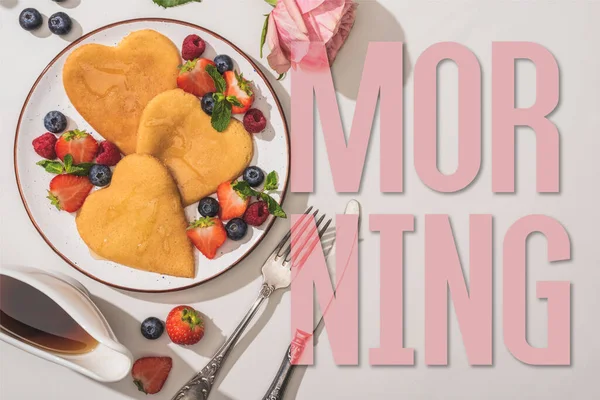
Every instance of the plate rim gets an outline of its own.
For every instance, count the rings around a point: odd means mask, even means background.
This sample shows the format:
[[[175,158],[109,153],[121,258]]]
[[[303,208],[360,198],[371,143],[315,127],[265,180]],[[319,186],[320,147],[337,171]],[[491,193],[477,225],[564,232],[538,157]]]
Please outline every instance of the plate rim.
[[[171,23],[185,26],[205,32],[221,40],[233,48],[254,67],[257,74],[263,79],[273,98],[283,121],[285,133],[287,163],[286,176],[281,194],[280,204],[283,204],[286,197],[290,176],[291,159],[290,148],[290,135],[287,118],[280,101],[273,87],[264,73],[253,59],[237,46],[227,39],[211,30],[189,22],[170,18],[144,17],[118,21],[95,29],[83,35],[68,45],[53,58],[41,72],[28,93],[20,112],[16,128],[13,150],[13,160],[15,177],[20,197],[28,217],[38,233],[50,248],[71,267],[88,277],[98,282],[113,288],[132,292],[145,293],[168,293],[181,291],[195,287],[208,282],[225,273],[240,263],[259,246],[271,229],[277,218],[272,218],[266,227],[261,237],[236,261],[221,271],[203,280],[188,285],[170,289],[144,289],[132,288],[107,282],[84,270],[78,266],[56,248],[43,232],[33,216],[26,200],[20,180],[17,159],[17,147],[20,130],[25,110],[37,86],[48,71],[62,56],[84,40],[103,31],[117,26],[141,22],[156,22]]]

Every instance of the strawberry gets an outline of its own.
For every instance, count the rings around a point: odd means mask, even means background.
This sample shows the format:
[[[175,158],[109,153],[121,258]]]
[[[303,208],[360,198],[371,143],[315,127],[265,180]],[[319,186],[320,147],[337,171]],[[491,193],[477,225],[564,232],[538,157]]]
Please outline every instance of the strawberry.
[[[168,377],[172,367],[172,359],[169,357],[144,357],[135,361],[131,372],[134,382],[138,389],[146,394],[154,394],[159,392],[162,388],[165,382]]]
[[[200,341],[204,335],[204,322],[202,317],[199,312],[189,306],[180,305],[172,309],[168,315],[165,323],[167,332],[172,341],[177,344],[184,345],[193,345]]]
[[[60,159],[64,161],[64,157],[68,154],[71,154],[73,158],[73,164],[89,163],[93,161],[97,153],[98,148],[98,144],[92,136],[84,130],[82,131],[77,129],[63,134],[57,141],[55,145],[56,154]]]
[[[201,97],[208,93],[215,92],[216,90],[215,84],[211,76],[206,71],[206,65],[216,65],[212,60],[201,58],[190,61],[188,61],[180,67],[180,72],[177,81],[178,87],[186,92],[193,94],[199,97]]]
[[[191,223],[186,232],[188,237],[199,251],[209,259],[213,259],[215,257],[217,249],[225,242],[227,235],[222,223],[218,218],[207,217],[203,217]]]
[[[242,74],[238,74],[237,71],[227,71],[223,74],[227,87],[225,94],[227,96],[235,96],[241,105],[242,106],[232,105],[232,114],[241,114],[247,112],[254,102],[254,93],[252,87],[251,82],[245,79]]]
[[[249,201],[248,197],[233,189],[231,182],[224,182],[217,187],[217,195],[220,206],[220,216],[221,220],[229,220],[235,218],[242,217],[247,209]]]
[[[77,176],[69,174],[62,174],[56,176],[51,180],[47,198],[51,200],[52,205],[56,206],[58,210],[63,210],[69,212],[75,212],[81,207],[93,187],[87,176]]]

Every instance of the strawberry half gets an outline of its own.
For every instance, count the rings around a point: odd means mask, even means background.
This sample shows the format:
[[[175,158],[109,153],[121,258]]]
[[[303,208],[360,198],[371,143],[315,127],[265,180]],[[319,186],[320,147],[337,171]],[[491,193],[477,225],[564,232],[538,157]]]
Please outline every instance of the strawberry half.
[[[242,217],[247,209],[249,202],[249,198],[234,190],[231,182],[224,182],[217,187],[217,195],[220,207],[220,216],[221,220],[229,220],[235,218]]]
[[[213,259],[216,255],[217,249],[225,242],[227,235],[220,218],[204,217],[191,223],[186,232],[188,237],[199,251],[209,259]]]
[[[186,92],[193,94],[199,97],[201,97],[208,93],[216,91],[216,86],[211,76],[206,71],[206,65],[216,65],[212,60],[201,58],[190,61],[188,61],[180,67],[180,72],[177,81],[178,87]]]
[[[78,176],[67,174],[62,174],[56,176],[51,180],[47,197],[57,209],[72,212],[79,210],[93,187],[87,176]]]
[[[138,389],[146,394],[154,394],[159,392],[162,388],[165,382],[168,377],[172,367],[172,359],[169,357],[145,357],[137,360],[134,364],[131,372],[134,382]]]
[[[232,114],[239,114],[246,113],[251,107],[254,101],[255,96],[252,87],[251,82],[245,79],[242,74],[238,74],[237,71],[226,71],[223,76],[227,86],[225,96],[235,96],[242,105],[241,107],[234,105],[232,107]]]
[[[57,156],[64,161],[64,157],[68,154],[71,154],[73,158],[73,164],[89,163],[93,161],[97,153],[98,147],[97,141],[88,133],[84,130],[82,131],[77,129],[63,134],[57,141],[55,145],[55,151]]]
[[[166,319],[165,323],[167,332],[172,341],[177,344],[184,345],[193,345],[200,341],[204,335],[205,328],[204,325],[204,321],[200,313],[190,306],[180,305],[171,310]]]

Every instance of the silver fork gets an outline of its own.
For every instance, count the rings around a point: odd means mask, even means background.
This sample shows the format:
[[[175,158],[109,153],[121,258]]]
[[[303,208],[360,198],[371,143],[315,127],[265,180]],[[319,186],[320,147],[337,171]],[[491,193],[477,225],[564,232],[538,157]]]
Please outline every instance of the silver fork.
[[[300,267],[305,262],[308,255],[320,241],[313,239],[313,235],[302,236],[309,226],[312,219],[318,216],[319,210],[314,211],[311,215],[312,207],[308,207],[304,214],[283,238],[267,259],[262,267],[263,283],[256,300],[232,334],[218,350],[206,366],[183,386],[171,400],[203,400],[207,399],[223,363],[260,307],[276,290],[288,287],[291,283],[291,271],[290,266],[292,247],[292,230],[296,233],[294,245],[296,260],[300,260],[296,267]],[[319,240],[333,221],[329,219],[319,232]],[[325,218],[325,213],[316,221],[317,230]]]

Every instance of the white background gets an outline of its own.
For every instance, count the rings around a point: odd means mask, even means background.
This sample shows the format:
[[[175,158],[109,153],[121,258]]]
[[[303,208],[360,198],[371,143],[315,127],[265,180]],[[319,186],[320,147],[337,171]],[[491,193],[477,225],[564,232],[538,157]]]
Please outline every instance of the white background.
[[[316,153],[317,179],[313,195],[291,194],[284,205],[288,212],[301,212],[308,202],[333,213],[342,211],[347,200],[355,196],[362,202],[364,214],[360,246],[360,366],[336,367],[324,332],[316,352],[316,365],[296,375],[287,398],[405,399],[591,399],[600,397],[597,368],[600,361],[598,294],[597,287],[600,277],[597,225],[599,220],[597,183],[600,116],[600,56],[598,52],[600,1],[361,1],[355,29],[333,68],[344,125],[350,126],[365,51],[369,41],[405,41],[405,194],[380,194],[379,189],[378,124],[374,130],[360,194],[335,194],[321,133],[317,132]],[[260,286],[259,270],[261,262],[287,226],[280,220],[260,247],[238,267],[211,282],[181,293],[146,295],[117,291],[91,280],[71,269],[44,243],[28,219],[17,192],[12,163],[14,133],[19,111],[30,87],[44,67],[68,42],[45,31],[38,38],[17,26],[18,13],[31,5],[47,16],[64,8],[77,21],[74,36],[119,20],[149,16],[182,19],[207,27],[229,39],[258,60],[260,31],[269,6],[260,0],[209,0],[165,11],[148,0],[68,0],[60,5],[48,0],[0,0],[0,89],[1,263],[27,265],[69,273],[87,286],[122,342],[138,357],[151,354],[168,355],[174,359],[174,369],[162,392],[152,398],[167,399],[197,370],[204,366],[213,352],[236,325]],[[456,195],[440,195],[422,185],[413,168],[412,72],[416,58],[429,46],[442,40],[463,43],[476,54],[483,68],[483,159],[480,175],[470,187]],[[424,328],[423,215],[430,213],[450,214],[464,267],[468,271],[468,214],[485,213],[494,214],[494,367],[469,367],[454,312],[450,320],[450,367],[424,366]],[[561,104],[552,117],[561,132],[561,191],[560,195],[535,194],[535,138],[529,129],[518,129],[517,194],[495,196],[491,191],[491,42],[502,40],[535,41],[547,47],[557,59],[561,70]],[[517,218],[534,213],[546,214],[559,220],[571,235],[573,261],[554,265],[546,263],[546,244],[540,234],[529,240],[528,306],[529,342],[536,347],[546,345],[546,303],[535,299],[535,280],[570,280],[572,284],[572,367],[528,367],[512,357],[502,342],[501,242],[507,229]],[[369,232],[367,213],[408,213],[416,216],[416,232],[405,237],[405,346],[417,349],[415,367],[370,367],[367,352],[379,344],[379,235]],[[276,295],[228,360],[210,399],[260,399],[278,366],[289,339],[289,293]],[[0,398],[10,400],[30,399],[93,400],[145,398],[128,379],[116,384],[103,385],[0,343]],[[192,304],[210,318],[205,339],[191,349],[170,344],[166,335],[157,342],[148,342],[139,335],[139,323],[149,315],[164,317],[175,304]],[[457,108],[456,68],[447,62],[440,67],[440,160],[442,172],[452,172],[456,163]],[[525,107],[535,101],[534,69],[529,63],[518,62],[518,104]],[[280,83],[270,78],[289,116],[289,78]]]

